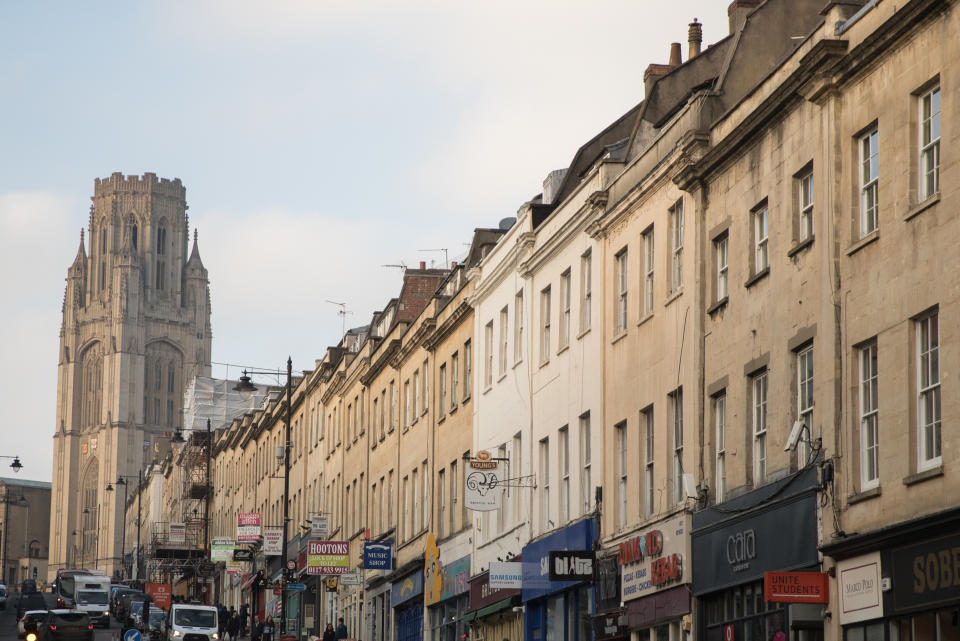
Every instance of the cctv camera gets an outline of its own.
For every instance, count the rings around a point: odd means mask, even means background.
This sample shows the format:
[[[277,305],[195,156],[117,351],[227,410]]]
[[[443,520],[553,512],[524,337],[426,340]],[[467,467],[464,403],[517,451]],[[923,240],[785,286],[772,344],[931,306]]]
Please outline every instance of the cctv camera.
[[[798,419],[794,423],[785,445],[784,451],[790,451],[796,447],[799,441],[801,433],[807,427],[802,419]]]

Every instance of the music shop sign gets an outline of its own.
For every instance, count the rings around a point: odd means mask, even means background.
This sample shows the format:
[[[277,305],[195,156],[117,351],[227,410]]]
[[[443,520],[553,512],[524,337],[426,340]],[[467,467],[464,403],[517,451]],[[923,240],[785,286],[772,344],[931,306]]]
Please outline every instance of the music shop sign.
[[[618,558],[621,568],[621,600],[626,601],[650,595],[665,589],[690,581],[688,568],[686,567],[690,552],[690,516],[685,514],[670,519],[660,524],[659,528],[646,531],[636,536],[632,536],[619,544]]]

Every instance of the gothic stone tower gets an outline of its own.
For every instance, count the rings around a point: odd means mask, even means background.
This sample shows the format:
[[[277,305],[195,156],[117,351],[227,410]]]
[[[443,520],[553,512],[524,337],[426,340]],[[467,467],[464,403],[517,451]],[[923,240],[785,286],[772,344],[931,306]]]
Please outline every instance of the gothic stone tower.
[[[115,173],[108,178],[95,180],[86,247],[81,229],[80,248],[67,273],[59,351],[58,386],[51,507],[49,574],[51,581],[60,567],[102,568],[108,576],[123,575],[123,553],[131,554],[137,534],[126,532],[127,546],[122,543],[124,490],[115,484],[120,474],[127,477],[131,489],[136,486],[138,470],[166,453],[175,429],[180,426],[184,384],[193,375],[209,376],[211,347],[209,280],[199,255],[196,233],[188,256],[189,236],[185,189],[179,180],[158,179],[152,172],[139,177]],[[149,541],[150,523],[143,523],[143,541]]]

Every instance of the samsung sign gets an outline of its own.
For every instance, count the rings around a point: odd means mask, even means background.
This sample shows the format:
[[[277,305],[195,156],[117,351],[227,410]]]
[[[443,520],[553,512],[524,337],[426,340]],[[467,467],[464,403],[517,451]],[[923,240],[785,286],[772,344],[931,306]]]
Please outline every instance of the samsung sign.
[[[522,563],[518,562],[491,562],[489,566],[489,587],[491,590],[514,589],[518,589],[522,587]]]

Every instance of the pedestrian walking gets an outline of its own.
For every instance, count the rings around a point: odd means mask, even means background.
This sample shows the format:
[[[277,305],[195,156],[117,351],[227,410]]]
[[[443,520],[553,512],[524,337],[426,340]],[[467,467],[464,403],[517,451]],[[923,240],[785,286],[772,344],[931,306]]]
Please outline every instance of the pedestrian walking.
[[[325,629],[323,634],[322,641],[336,641],[336,634],[333,627],[332,623],[328,623]]]
[[[343,617],[338,618],[338,624],[335,631],[335,640],[346,639],[348,636],[348,631],[344,621]]]

